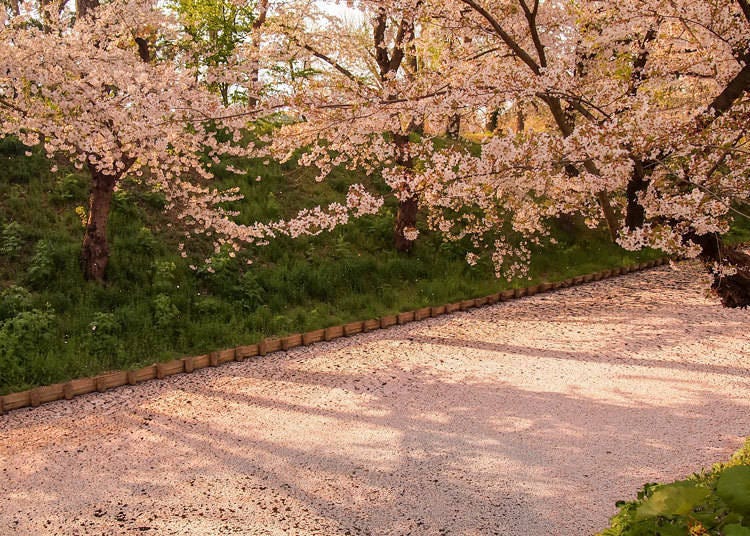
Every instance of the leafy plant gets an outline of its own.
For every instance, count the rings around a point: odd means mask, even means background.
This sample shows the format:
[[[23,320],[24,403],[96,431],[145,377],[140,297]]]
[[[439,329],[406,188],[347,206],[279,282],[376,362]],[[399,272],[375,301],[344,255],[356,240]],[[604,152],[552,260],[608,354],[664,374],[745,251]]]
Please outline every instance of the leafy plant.
[[[609,528],[601,532],[599,536],[669,536],[673,535],[750,536],[750,465],[745,464],[750,458],[750,439],[744,447],[727,465],[718,464],[711,472],[695,475],[689,479],[669,484],[646,484],[635,501],[616,503],[620,510],[612,520]]]
[[[17,257],[21,251],[24,243],[23,236],[23,230],[21,226],[18,222],[13,221],[4,226],[1,234],[0,235],[0,255],[1,255],[11,258]]]
[[[0,376],[6,384],[19,384],[24,382],[27,376],[24,363],[35,355],[39,354],[48,348],[53,339],[55,316],[51,310],[44,310],[35,309],[21,312],[0,325]]]
[[[55,252],[53,244],[50,240],[42,239],[35,244],[34,253],[27,270],[26,279],[33,287],[39,288],[49,281],[55,273]]]
[[[179,310],[168,295],[164,294],[159,294],[153,298],[153,310],[154,320],[157,327],[164,328],[172,327],[179,316]]]
[[[31,308],[32,296],[30,292],[23,287],[13,285],[0,292],[0,322],[15,316],[21,312]]]
[[[51,193],[51,200],[59,202],[65,202],[85,199],[87,185],[80,175],[71,173],[65,175],[57,181]]]
[[[176,270],[176,263],[169,261],[156,260],[154,264],[153,289],[160,293],[171,293],[175,288],[175,282],[176,278],[175,274]]]
[[[91,354],[97,357],[103,357],[112,356],[118,353],[120,346],[119,340],[121,332],[121,327],[114,314],[103,312],[96,312],[93,317],[92,322],[89,323],[89,334],[87,347]]]
[[[257,280],[256,275],[252,272],[245,272],[240,279],[240,296],[239,301],[242,307],[246,311],[253,311],[264,304],[264,289]]]

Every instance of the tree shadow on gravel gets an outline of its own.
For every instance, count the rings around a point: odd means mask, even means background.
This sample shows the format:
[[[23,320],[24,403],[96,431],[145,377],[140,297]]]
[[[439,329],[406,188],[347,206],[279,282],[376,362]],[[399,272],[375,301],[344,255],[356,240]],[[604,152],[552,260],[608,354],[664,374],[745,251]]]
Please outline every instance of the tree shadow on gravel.
[[[272,502],[285,495],[347,534],[587,534],[603,526],[625,488],[632,492],[657,475],[679,476],[701,459],[720,447],[718,440],[750,426],[750,419],[722,424],[718,421],[747,411],[720,395],[703,395],[700,404],[683,407],[629,407],[566,394],[529,391],[494,382],[457,383],[441,380],[432,371],[389,369],[364,378],[345,374],[297,375],[296,383],[346,391],[348,396],[368,394],[358,407],[348,411],[332,408],[322,410],[313,404],[281,402],[274,396],[203,389],[200,393],[231,412],[249,407],[279,423],[259,435],[252,425],[243,430],[205,424],[184,429],[165,415],[155,415],[151,430],[198,454],[219,473],[260,475],[271,491],[256,498]],[[283,422],[314,419],[316,424],[302,429],[318,439],[309,441],[294,434],[295,424],[286,427]],[[381,390],[386,377],[397,389],[386,394]],[[330,434],[331,428],[342,430],[350,440],[338,443],[342,433]],[[288,530],[293,516],[277,521]]]
[[[604,526],[616,500],[631,496],[647,480],[685,475],[701,460],[721,458],[738,431],[748,429],[747,407],[717,393],[701,393],[695,404],[662,407],[644,404],[624,406],[582,395],[520,389],[496,377],[467,381],[452,373],[422,366],[401,367],[396,363],[363,371],[349,370],[351,363],[343,359],[340,371],[306,370],[305,358],[287,353],[235,366],[205,382],[198,375],[166,381],[158,393],[115,417],[126,429],[112,438],[93,437],[69,460],[97,475],[99,484],[83,484],[76,490],[80,503],[66,513],[92,530],[118,515],[124,531],[151,526],[157,533],[179,533],[180,528],[211,534],[504,534],[589,534]],[[60,494],[51,470],[60,460],[50,460],[34,468],[32,490],[45,494]],[[97,451],[95,443],[106,440],[116,452]],[[108,497],[100,518],[93,512]]]

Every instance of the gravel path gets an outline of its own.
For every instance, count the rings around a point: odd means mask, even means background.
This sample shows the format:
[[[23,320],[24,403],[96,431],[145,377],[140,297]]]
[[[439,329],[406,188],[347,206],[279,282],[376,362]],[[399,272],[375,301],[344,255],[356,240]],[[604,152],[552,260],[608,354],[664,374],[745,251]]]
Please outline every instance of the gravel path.
[[[616,500],[633,496],[644,482],[676,479],[727,457],[750,432],[750,311],[725,310],[703,294],[704,283],[697,268],[682,264],[677,269],[663,268],[260,358],[49,405],[0,417],[0,534],[381,535],[585,535],[605,527]]]

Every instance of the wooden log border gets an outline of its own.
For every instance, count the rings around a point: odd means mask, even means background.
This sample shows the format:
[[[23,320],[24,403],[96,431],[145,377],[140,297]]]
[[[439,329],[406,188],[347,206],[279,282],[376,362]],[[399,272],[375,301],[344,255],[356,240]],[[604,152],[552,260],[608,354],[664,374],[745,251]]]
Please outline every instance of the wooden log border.
[[[204,368],[220,366],[227,363],[281,351],[286,351],[299,346],[306,346],[343,337],[409,323],[456,312],[565,288],[647,269],[670,263],[667,257],[637,264],[574,277],[562,281],[544,282],[527,287],[504,290],[490,295],[438,306],[426,307],[373,319],[345,324],[279,338],[265,338],[258,343],[154,364],[136,370],[108,372],[89,378],[74,379],[64,383],[38,387],[25,391],[0,396],[0,415],[13,410],[28,407],[36,407],[53,401],[66,400],[94,392],[101,392],[127,385],[131,385],[184,373],[192,373]]]

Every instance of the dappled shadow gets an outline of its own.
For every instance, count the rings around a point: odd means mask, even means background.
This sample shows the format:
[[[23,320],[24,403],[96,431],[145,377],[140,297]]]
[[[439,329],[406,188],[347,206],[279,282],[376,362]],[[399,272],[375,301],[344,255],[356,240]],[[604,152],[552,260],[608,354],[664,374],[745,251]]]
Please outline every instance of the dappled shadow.
[[[640,308],[654,296],[630,297],[617,307],[593,294],[574,303],[553,307],[550,295],[327,343],[81,399],[8,415],[0,424],[0,533],[80,533],[402,535],[506,535],[591,534],[604,526],[617,500],[633,496],[643,482],[678,478],[725,457],[750,430],[750,354],[737,343],[744,313],[712,312],[686,305],[678,312],[668,307]]]
[[[695,463],[694,447],[710,451],[717,440],[750,425],[739,420],[723,424],[716,418],[746,412],[748,407],[716,393],[696,390],[695,404],[622,406],[576,394],[525,390],[506,383],[500,378],[460,383],[449,373],[392,363],[358,373],[339,350],[343,372],[307,372],[303,358],[270,356],[208,382],[167,381],[159,393],[115,417],[123,429],[107,440],[111,447],[105,452],[98,449],[99,436],[88,437],[68,450],[66,467],[98,468],[99,476],[81,481],[75,505],[67,511],[93,531],[114,520],[128,531],[147,526],[162,532],[200,526],[212,533],[235,530],[239,534],[407,534],[587,534],[602,524],[601,509],[609,510],[625,485],[632,485]],[[58,459],[34,460],[34,491],[53,501],[64,500],[66,492],[59,488]],[[581,499],[592,501],[581,511]],[[3,522],[11,512],[2,508]]]

